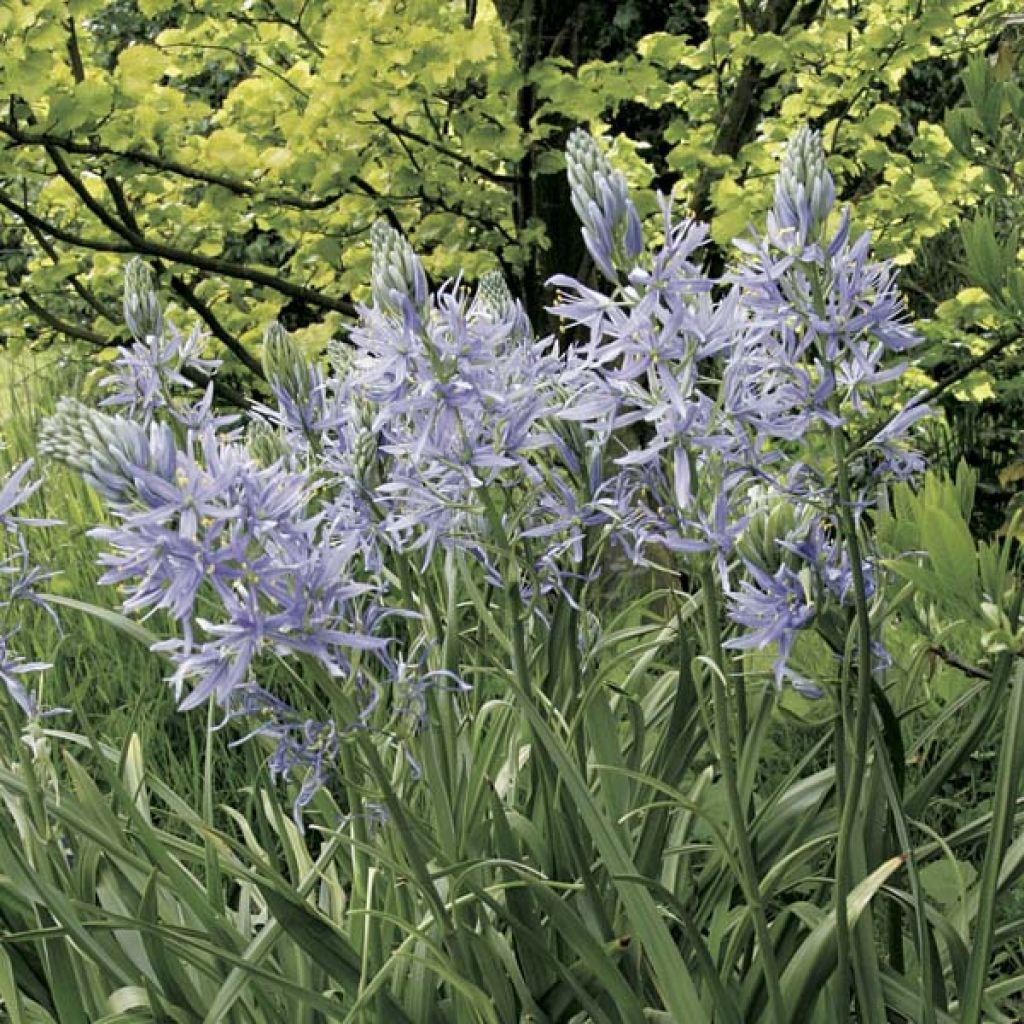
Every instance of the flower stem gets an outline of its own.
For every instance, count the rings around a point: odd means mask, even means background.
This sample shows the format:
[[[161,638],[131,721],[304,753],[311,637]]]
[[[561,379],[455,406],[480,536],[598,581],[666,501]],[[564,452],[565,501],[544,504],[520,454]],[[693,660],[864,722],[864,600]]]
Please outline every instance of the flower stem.
[[[841,428],[835,428],[832,432],[839,496],[839,523],[850,561],[858,639],[856,697],[854,704],[853,757],[846,783],[840,821],[836,859],[837,989],[843,999],[850,990],[850,932],[847,911],[848,897],[853,885],[852,872],[852,845],[854,823],[861,801],[867,758],[872,709],[871,627],[860,543],[852,507],[852,495],[847,463],[846,438]],[[842,698],[844,715],[850,704],[847,693]],[[844,761],[847,750],[837,750],[837,758]]]
[[[725,784],[730,815],[739,853],[740,879],[752,915],[759,946],[771,1015],[776,1024],[783,1024],[787,1019],[781,991],[779,972],[768,924],[745,813],[737,781],[736,767],[733,760],[733,740],[728,695],[726,689],[725,660],[720,628],[716,581],[711,566],[707,564],[702,571],[702,586],[707,637],[715,670],[711,672],[713,693],[715,729],[723,778]]]

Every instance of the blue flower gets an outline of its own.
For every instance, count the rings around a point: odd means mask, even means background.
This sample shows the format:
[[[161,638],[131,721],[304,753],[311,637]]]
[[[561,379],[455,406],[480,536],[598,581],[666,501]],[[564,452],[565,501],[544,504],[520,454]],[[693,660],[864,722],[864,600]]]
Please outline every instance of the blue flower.
[[[40,717],[40,710],[36,696],[27,690],[18,677],[30,673],[41,672],[53,667],[49,664],[40,662],[27,662],[10,648],[10,637],[0,634],[0,679],[10,696],[29,719]]]
[[[102,386],[115,389],[100,404],[121,407],[147,425],[159,410],[166,409],[173,412],[177,404],[175,388],[191,389],[193,384],[183,371],[190,369],[196,370],[204,377],[213,373],[220,365],[219,360],[201,358],[202,335],[197,328],[186,337],[171,324],[159,333],[150,334],[122,352],[115,361],[115,372],[102,380]]]
[[[786,665],[797,634],[812,621],[815,613],[815,606],[802,577],[787,566],[782,566],[773,574],[769,574],[754,564],[747,562],[744,569],[751,579],[741,581],[738,589],[729,594],[728,616],[736,624],[744,628],[745,632],[726,641],[726,648],[745,650],[753,649],[762,650],[770,645],[776,645],[774,672],[776,685],[781,686],[785,678],[793,675]]]
[[[485,511],[483,496],[488,487],[499,484],[507,490],[540,480],[534,462],[560,443],[546,422],[555,403],[563,401],[558,391],[563,365],[553,339],[537,340],[520,329],[518,316],[495,317],[491,308],[477,301],[467,302],[456,281],[440,288],[416,327],[368,308],[351,336],[357,348],[348,382],[355,394],[375,411],[369,432],[381,464],[371,498],[393,547],[422,548],[427,560],[437,544],[476,548]]]
[[[294,775],[300,780],[300,787],[293,804],[293,817],[300,832],[304,831],[303,813],[319,790],[325,786],[336,773],[341,731],[333,720],[321,721],[303,717],[292,707],[258,686],[250,685],[236,692],[223,722],[239,719],[246,724],[256,724],[246,735],[232,743],[234,747],[258,736],[273,740],[274,748],[267,762],[273,779]]]

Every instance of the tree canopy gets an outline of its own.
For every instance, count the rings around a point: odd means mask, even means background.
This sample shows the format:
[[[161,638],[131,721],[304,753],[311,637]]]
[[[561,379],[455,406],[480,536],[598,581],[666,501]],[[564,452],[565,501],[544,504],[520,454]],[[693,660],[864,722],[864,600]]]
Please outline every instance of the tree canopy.
[[[562,148],[568,130],[579,123],[610,140],[615,158],[635,184],[672,188],[677,201],[711,222],[713,238],[723,244],[767,208],[774,160],[793,127],[806,121],[821,129],[842,197],[855,200],[859,227],[885,226],[884,253],[904,265],[992,188],[982,171],[953,147],[942,129],[942,109],[958,100],[957,70],[968,55],[1005,44],[1011,0],[850,0],[712,0],[606,5],[593,0],[518,0],[337,4],[324,0],[26,0],[0,9],[0,132],[6,156],[0,175],[0,220],[9,297],[0,328],[8,340],[58,334],[101,348],[119,340],[119,282],[126,257],[143,255],[179,305],[201,318],[235,363],[258,375],[259,326],[279,317],[312,352],[340,332],[369,277],[369,228],[381,215],[403,230],[436,278],[460,272],[472,279],[496,264],[535,314],[549,300],[542,283],[555,268],[587,273],[564,183]]]

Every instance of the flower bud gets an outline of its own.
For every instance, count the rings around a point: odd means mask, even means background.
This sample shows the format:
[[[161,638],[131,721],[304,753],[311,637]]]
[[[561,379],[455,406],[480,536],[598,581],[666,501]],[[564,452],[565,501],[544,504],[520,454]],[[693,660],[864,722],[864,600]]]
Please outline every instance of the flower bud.
[[[130,332],[137,341],[144,342],[148,337],[161,335],[163,328],[163,314],[156,294],[150,269],[140,258],[136,257],[129,261],[125,269],[124,282],[123,315]]]
[[[383,312],[400,320],[404,318],[408,307],[421,315],[427,304],[427,284],[426,275],[421,263],[406,239],[383,220],[377,220],[371,229],[370,236],[372,252],[371,286],[375,305]]]
[[[280,431],[267,422],[259,420],[254,420],[249,424],[246,434],[246,448],[254,460],[261,466],[265,468],[272,465],[289,454],[292,450],[286,439]]]
[[[618,283],[619,271],[630,272],[643,249],[642,227],[636,210],[628,195],[628,188],[624,175],[614,170],[595,140],[585,131],[577,129],[570,134],[566,149],[566,158],[572,203],[583,225],[582,233],[586,245],[601,272],[613,283]]]
[[[339,380],[345,380],[349,375],[353,365],[355,354],[355,347],[350,343],[343,342],[337,339],[332,339],[328,342],[327,351],[327,357],[332,370]]]
[[[834,183],[825,163],[825,156],[820,133],[803,124],[792,137],[783,156],[775,187],[774,216],[779,227],[794,230],[802,244],[817,237],[834,205],[836,196]]]
[[[275,320],[266,328],[263,338],[263,369],[272,386],[284,392],[301,408],[308,402],[312,385],[310,371],[311,365],[284,327]]]
[[[496,321],[505,320],[513,310],[515,301],[501,272],[496,270],[490,270],[481,275],[473,305]]]
[[[140,472],[150,473],[166,480],[174,479],[176,452],[171,431],[165,424],[153,424],[148,431],[137,423],[120,416],[112,416],[91,408],[72,398],[66,397],[59,400],[55,413],[42,422],[38,443],[40,452],[77,470],[95,490],[110,501],[121,501],[134,497],[138,490]]]
[[[371,402],[357,398],[356,405],[358,421],[358,429],[353,447],[352,456],[353,464],[352,469],[354,477],[358,483],[365,487],[373,486],[378,465],[378,433],[373,427],[376,409]]]
[[[497,270],[486,271],[481,277],[471,306],[471,315],[482,316],[494,323],[507,325],[512,329],[511,333],[514,338],[525,339],[532,336],[532,329],[528,318],[520,303],[513,296],[501,272]]]

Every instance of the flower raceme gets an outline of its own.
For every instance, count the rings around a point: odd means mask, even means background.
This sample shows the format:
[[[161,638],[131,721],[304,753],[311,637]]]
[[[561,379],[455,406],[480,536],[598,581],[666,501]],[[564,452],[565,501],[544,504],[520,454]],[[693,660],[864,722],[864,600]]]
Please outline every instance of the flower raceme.
[[[851,562],[836,530],[835,460],[828,440],[869,427],[869,409],[918,339],[906,323],[892,267],[871,261],[868,236],[850,241],[850,211],[835,211],[835,190],[817,134],[799,131],[784,154],[766,232],[738,240],[739,260],[721,279],[708,276],[701,263],[708,229],[676,214],[662,197],[659,242],[649,251],[624,177],[612,168],[595,138],[576,130],[566,151],[570,186],[587,247],[608,286],[604,291],[565,276],[553,279],[566,339],[538,338],[499,274],[486,274],[473,295],[457,279],[431,291],[422,265],[401,234],[382,222],[372,227],[372,300],[326,367],[308,359],[279,324],[267,329],[263,358],[276,404],[251,409],[244,433],[235,418],[214,415],[211,403],[187,406],[183,368],[213,373],[196,334],[185,341],[163,317],[139,266],[129,270],[125,308],[138,341],[116,375],[114,401],[127,415],[109,415],[66,400],[43,429],[42,448],[81,471],[108,503],[114,522],[95,533],[106,544],[104,581],[123,587],[127,611],[170,613],[179,631],[165,642],[183,709],[213,699],[231,720],[276,743],[271,768],[300,775],[299,813],[328,779],[340,744],[355,730],[394,732],[394,743],[429,726],[425,688],[463,689],[400,624],[422,613],[419,601],[394,581],[407,579],[410,558],[426,571],[436,557],[465,557],[499,593],[517,589],[529,613],[545,620],[554,601],[581,603],[603,584],[597,547],[613,542],[637,563],[710,566],[730,623],[726,649],[773,651],[772,680],[816,691],[791,665],[802,633],[819,625],[830,610],[848,615]],[[862,445],[851,514],[860,518],[881,484],[917,466],[902,439],[927,409],[915,405]],[[340,686],[349,694],[350,721],[291,705],[272,691],[270,667],[282,659],[315,667],[325,687]],[[861,569],[870,595],[883,579],[866,546]]]
[[[572,204],[582,224],[583,237],[597,267],[610,282],[618,283],[619,271],[630,269],[643,248],[642,228],[638,214],[628,195],[628,188],[624,176],[614,170],[594,139],[584,131],[577,129],[570,134],[566,150],[566,160]]]
[[[55,575],[34,562],[24,529],[57,525],[55,520],[23,515],[18,511],[39,489],[41,481],[28,479],[34,467],[32,460],[27,460],[14,468],[0,486],[0,522],[3,551],[0,562],[0,678],[8,697],[29,720],[58,713],[60,708],[44,710],[37,693],[26,684],[25,677],[43,672],[51,667],[48,663],[28,661],[16,651],[18,627],[11,620],[24,605],[32,605],[48,614],[58,626],[57,617],[40,586]]]

